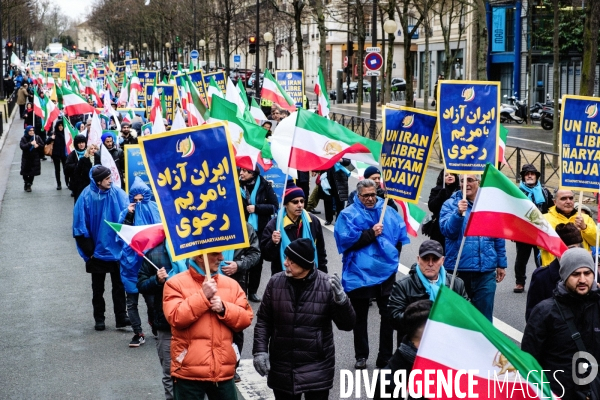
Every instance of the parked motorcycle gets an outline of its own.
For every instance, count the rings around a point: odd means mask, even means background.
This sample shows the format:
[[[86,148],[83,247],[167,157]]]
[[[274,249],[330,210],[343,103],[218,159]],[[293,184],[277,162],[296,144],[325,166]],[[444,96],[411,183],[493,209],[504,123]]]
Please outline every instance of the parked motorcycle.
[[[553,121],[554,109],[549,107],[544,107],[540,114],[540,118],[541,126],[544,130],[553,130]]]
[[[525,122],[527,114],[526,107],[524,102],[520,101],[513,96],[507,99],[511,104],[503,103],[501,104],[500,117],[500,122],[503,123],[511,121],[521,124]],[[503,97],[507,97],[506,95]]]

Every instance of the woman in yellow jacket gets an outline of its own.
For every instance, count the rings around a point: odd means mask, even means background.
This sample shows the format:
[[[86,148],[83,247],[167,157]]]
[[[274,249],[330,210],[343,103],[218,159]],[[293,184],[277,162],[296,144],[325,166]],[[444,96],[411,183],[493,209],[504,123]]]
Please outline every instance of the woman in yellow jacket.
[[[568,190],[560,190],[556,192],[555,201],[555,206],[549,208],[549,211],[544,216],[554,230],[558,224],[572,222],[580,229],[583,240],[583,247],[589,251],[591,246],[595,246],[596,236],[596,224],[592,218],[585,213],[582,212],[580,216],[574,206],[574,195],[572,191]],[[541,266],[548,266],[556,257],[545,250],[541,250]]]

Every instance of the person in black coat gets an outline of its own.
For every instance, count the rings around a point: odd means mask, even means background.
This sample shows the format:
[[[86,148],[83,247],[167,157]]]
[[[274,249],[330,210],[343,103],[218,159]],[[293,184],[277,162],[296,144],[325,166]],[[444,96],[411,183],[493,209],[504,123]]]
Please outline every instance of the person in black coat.
[[[285,272],[277,273],[270,279],[257,314],[257,321],[254,331],[254,343],[252,351],[255,369],[262,376],[268,375],[267,385],[273,389],[275,400],[300,399],[304,393],[306,399],[328,399],[329,391],[333,386],[335,371],[335,349],[332,322],[342,331],[351,331],[355,323],[355,313],[337,275],[332,278],[315,268],[315,258],[313,244],[310,239],[302,238],[291,242],[285,250]]]
[[[63,170],[65,182],[68,188],[70,176],[67,172],[65,166],[67,158],[64,126],[62,121],[58,121],[56,124],[52,133],[46,140],[46,144],[50,144],[53,143],[52,153],[51,157],[54,164],[55,173],[55,177],[57,184],[57,190],[61,190],[62,188],[60,176],[61,164]]]
[[[113,136],[109,133],[104,133],[101,137],[102,142],[112,157],[114,161],[119,172],[120,177],[121,181],[121,186],[124,187],[124,154],[122,149],[116,147]],[[94,154],[95,161],[94,165],[101,164],[101,152],[97,151],[95,155]]]
[[[95,155],[98,151],[98,146],[92,143],[86,150],[83,157],[81,157],[78,161],[71,179],[71,188],[73,192],[74,202],[77,202],[77,200],[82,191],[90,184],[89,172],[96,163]],[[83,136],[82,134],[77,136]]]
[[[440,229],[439,222],[439,215],[445,201],[449,199],[455,191],[459,190],[460,188],[458,175],[446,172],[443,169],[439,174],[436,182],[436,186],[431,190],[428,202],[428,207],[432,214],[431,218],[433,219],[430,238],[440,243],[445,251],[445,238]]]
[[[73,139],[73,144],[74,150],[69,153],[66,160],[64,167],[65,175],[69,176],[69,189],[73,190],[71,182],[71,179],[75,171],[75,169],[80,158],[84,156],[87,146],[87,141],[85,135],[79,134]]]
[[[24,134],[20,141],[20,147],[22,151],[20,174],[23,176],[24,184],[24,190],[30,192],[35,176],[41,175],[41,159],[44,148],[44,141],[36,134],[33,126],[26,126]]]
[[[545,375],[554,394],[564,400],[589,399],[598,399],[600,395],[600,377],[594,376],[592,382],[587,385],[576,383],[572,375],[574,366],[583,367],[583,362],[575,360],[574,355],[580,351],[589,352],[596,360],[600,359],[600,336],[597,331],[600,324],[600,293],[594,281],[594,261],[589,252],[582,248],[570,248],[561,256],[559,273],[561,280],[557,285],[552,297],[541,302],[532,310],[523,334],[521,349],[532,355],[546,372]],[[584,374],[580,373],[582,378],[591,376],[589,371]],[[566,321],[570,320],[573,326],[572,330]],[[578,332],[580,340],[578,345],[576,337]],[[588,367],[590,362],[588,357]]]
[[[239,173],[240,179],[240,187],[245,214],[246,219],[254,228],[259,239],[260,238],[267,224],[276,212],[279,206],[277,197],[271,185],[260,174],[258,167],[253,171],[241,168]],[[248,300],[255,302],[260,302],[257,292],[260,284],[263,262],[262,254],[259,262],[254,265],[248,272]]]

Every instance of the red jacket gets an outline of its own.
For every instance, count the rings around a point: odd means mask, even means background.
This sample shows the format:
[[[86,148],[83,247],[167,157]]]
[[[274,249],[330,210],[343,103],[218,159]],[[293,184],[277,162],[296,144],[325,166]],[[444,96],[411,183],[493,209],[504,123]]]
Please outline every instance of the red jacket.
[[[209,301],[203,293],[202,287],[205,277],[191,268],[187,271],[176,275],[166,282],[163,295],[163,308],[166,319],[171,326],[172,337],[171,348],[171,375],[182,379],[218,382],[232,379],[235,371],[236,357],[233,347],[233,331],[240,332],[251,324],[253,312],[242,289],[236,281],[224,275],[215,275],[213,278],[217,284],[217,295],[221,297],[226,312],[222,317],[211,310]]]

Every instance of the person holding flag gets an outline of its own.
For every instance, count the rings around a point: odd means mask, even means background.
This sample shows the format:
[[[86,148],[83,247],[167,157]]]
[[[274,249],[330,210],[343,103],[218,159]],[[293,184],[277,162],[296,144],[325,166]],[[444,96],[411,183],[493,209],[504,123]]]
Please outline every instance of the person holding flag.
[[[51,157],[54,164],[55,176],[58,191],[62,189],[60,174],[61,166],[62,165],[66,187],[69,187],[69,176],[65,168],[65,164],[67,159],[67,150],[66,146],[64,126],[62,121],[58,121],[56,124],[52,133],[46,140],[46,144],[53,144]]]
[[[22,151],[20,174],[23,176],[24,184],[24,190],[27,192],[31,192],[31,188],[35,176],[39,176],[41,173],[41,157],[44,147],[44,142],[39,136],[35,134],[35,130],[33,126],[27,125],[24,134],[20,141],[20,147]]]
[[[401,216],[394,209],[384,206],[385,200],[377,197],[377,184],[368,178],[357,183],[357,193],[353,204],[342,211],[336,223],[334,235],[339,253],[343,254],[342,283],[356,313],[356,322],[354,332],[355,369],[366,369],[369,355],[369,341],[368,318],[369,303],[372,298],[376,299],[380,314],[379,345],[376,366],[381,369],[392,356],[394,347],[393,340],[393,330],[387,311],[389,297],[395,282],[402,246],[410,243],[405,224]]]
[[[260,170],[257,166],[253,171],[243,168],[239,171],[240,187],[245,216],[247,221],[254,229],[260,239],[268,223],[277,212],[279,205],[277,197],[270,183],[263,178],[260,174]],[[247,287],[248,299],[253,302],[259,302],[262,300],[256,295],[260,284],[263,264],[263,256],[248,270],[248,285]]]
[[[115,142],[115,138],[112,133],[107,132],[107,133],[102,134],[101,138],[102,144],[105,148],[112,158],[117,168],[121,183],[124,184],[124,154],[122,149],[116,147]],[[102,151],[95,153],[95,164],[109,165],[109,160],[102,160]],[[108,156],[105,152],[104,157]]]

